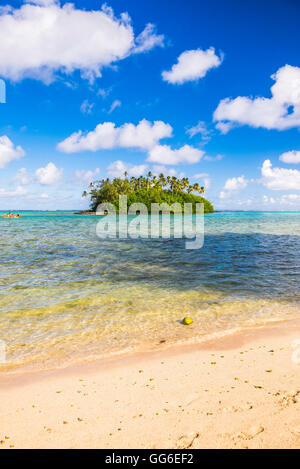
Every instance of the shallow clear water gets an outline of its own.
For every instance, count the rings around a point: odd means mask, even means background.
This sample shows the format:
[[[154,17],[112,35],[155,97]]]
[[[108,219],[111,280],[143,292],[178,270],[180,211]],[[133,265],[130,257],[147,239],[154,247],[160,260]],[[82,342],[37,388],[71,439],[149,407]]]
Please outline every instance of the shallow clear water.
[[[200,250],[185,250],[185,240],[118,239],[102,240],[96,237],[96,225],[100,218],[92,216],[76,216],[69,212],[21,212],[22,219],[0,219],[0,339],[6,342],[7,362],[1,368],[56,366],[75,361],[148,348],[165,346],[176,342],[195,341],[214,333],[220,334],[233,329],[280,319],[299,317],[300,243],[300,212],[222,212],[205,216],[205,245]],[[192,326],[186,327],[179,322],[187,314],[195,320]]]

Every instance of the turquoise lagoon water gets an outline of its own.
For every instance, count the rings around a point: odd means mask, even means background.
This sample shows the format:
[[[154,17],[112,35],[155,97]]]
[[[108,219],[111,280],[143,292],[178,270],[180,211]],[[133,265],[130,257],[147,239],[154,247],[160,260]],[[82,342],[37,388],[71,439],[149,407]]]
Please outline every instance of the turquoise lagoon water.
[[[0,365],[2,369],[33,368],[60,366],[77,361],[90,360],[110,355],[168,346],[175,343],[198,342],[211,335],[220,335],[239,328],[263,324],[268,321],[299,317],[300,283],[300,212],[221,212],[205,216],[205,245],[200,250],[185,250],[185,240],[117,239],[100,240],[96,235],[96,225],[100,218],[93,216],[77,216],[70,212],[21,212],[22,219],[0,219],[0,339],[6,343],[6,364]],[[194,319],[193,326],[184,327],[179,321],[187,314]]]

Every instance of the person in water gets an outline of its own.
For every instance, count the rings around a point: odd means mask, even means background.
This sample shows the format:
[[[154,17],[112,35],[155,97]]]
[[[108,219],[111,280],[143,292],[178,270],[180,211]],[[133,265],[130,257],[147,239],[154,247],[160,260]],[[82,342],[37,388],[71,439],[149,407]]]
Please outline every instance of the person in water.
[[[22,217],[18,214],[15,215],[13,212],[10,212],[6,215],[4,215],[4,218],[20,218]]]

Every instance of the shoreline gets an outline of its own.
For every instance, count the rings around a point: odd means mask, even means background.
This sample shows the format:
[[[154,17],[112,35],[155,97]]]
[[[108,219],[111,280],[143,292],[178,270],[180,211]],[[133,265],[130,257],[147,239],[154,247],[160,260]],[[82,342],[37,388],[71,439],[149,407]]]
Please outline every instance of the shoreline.
[[[2,369],[0,364],[0,388],[10,383],[26,381],[51,374],[69,373],[84,368],[87,370],[92,369],[94,370],[108,365],[121,366],[141,358],[146,360],[158,355],[170,356],[174,356],[199,350],[209,350],[224,346],[229,347],[236,347],[232,344],[243,344],[250,340],[253,335],[257,336],[262,333],[263,335],[270,330],[276,331],[280,328],[280,334],[282,334],[282,328],[299,327],[300,334],[300,318],[294,318],[288,319],[271,319],[259,324],[220,331],[211,332],[202,336],[195,336],[190,339],[180,340],[176,342],[149,344],[146,349],[124,350],[120,350],[110,354],[105,354],[98,357],[85,359],[82,357],[71,362],[67,362],[42,368],[30,368],[30,366],[22,365],[9,369]]]
[[[113,358],[72,366],[64,369],[18,374],[0,373],[0,434],[1,448],[202,448],[281,448],[300,448],[300,420],[297,414],[300,409],[300,365],[292,360],[293,342],[300,339],[300,319],[274,323],[242,331],[203,343]]]

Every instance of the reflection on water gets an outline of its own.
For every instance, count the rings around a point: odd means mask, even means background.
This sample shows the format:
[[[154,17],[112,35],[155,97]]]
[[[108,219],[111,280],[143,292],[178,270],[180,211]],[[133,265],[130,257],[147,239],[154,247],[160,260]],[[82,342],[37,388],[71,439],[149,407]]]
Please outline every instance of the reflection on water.
[[[40,367],[65,363],[77,359],[86,359],[143,348],[150,348],[180,341],[193,341],[210,334],[271,320],[295,317],[299,314],[300,242],[300,213],[225,212],[205,216],[205,246],[199,250],[185,250],[185,240],[101,240],[96,237],[97,216],[75,216],[69,213],[36,213],[28,212],[19,220],[0,219],[1,232],[0,249],[0,339],[7,341],[7,368],[23,365]],[[185,328],[179,321],[186,315],[193,316],[194,324]]]

